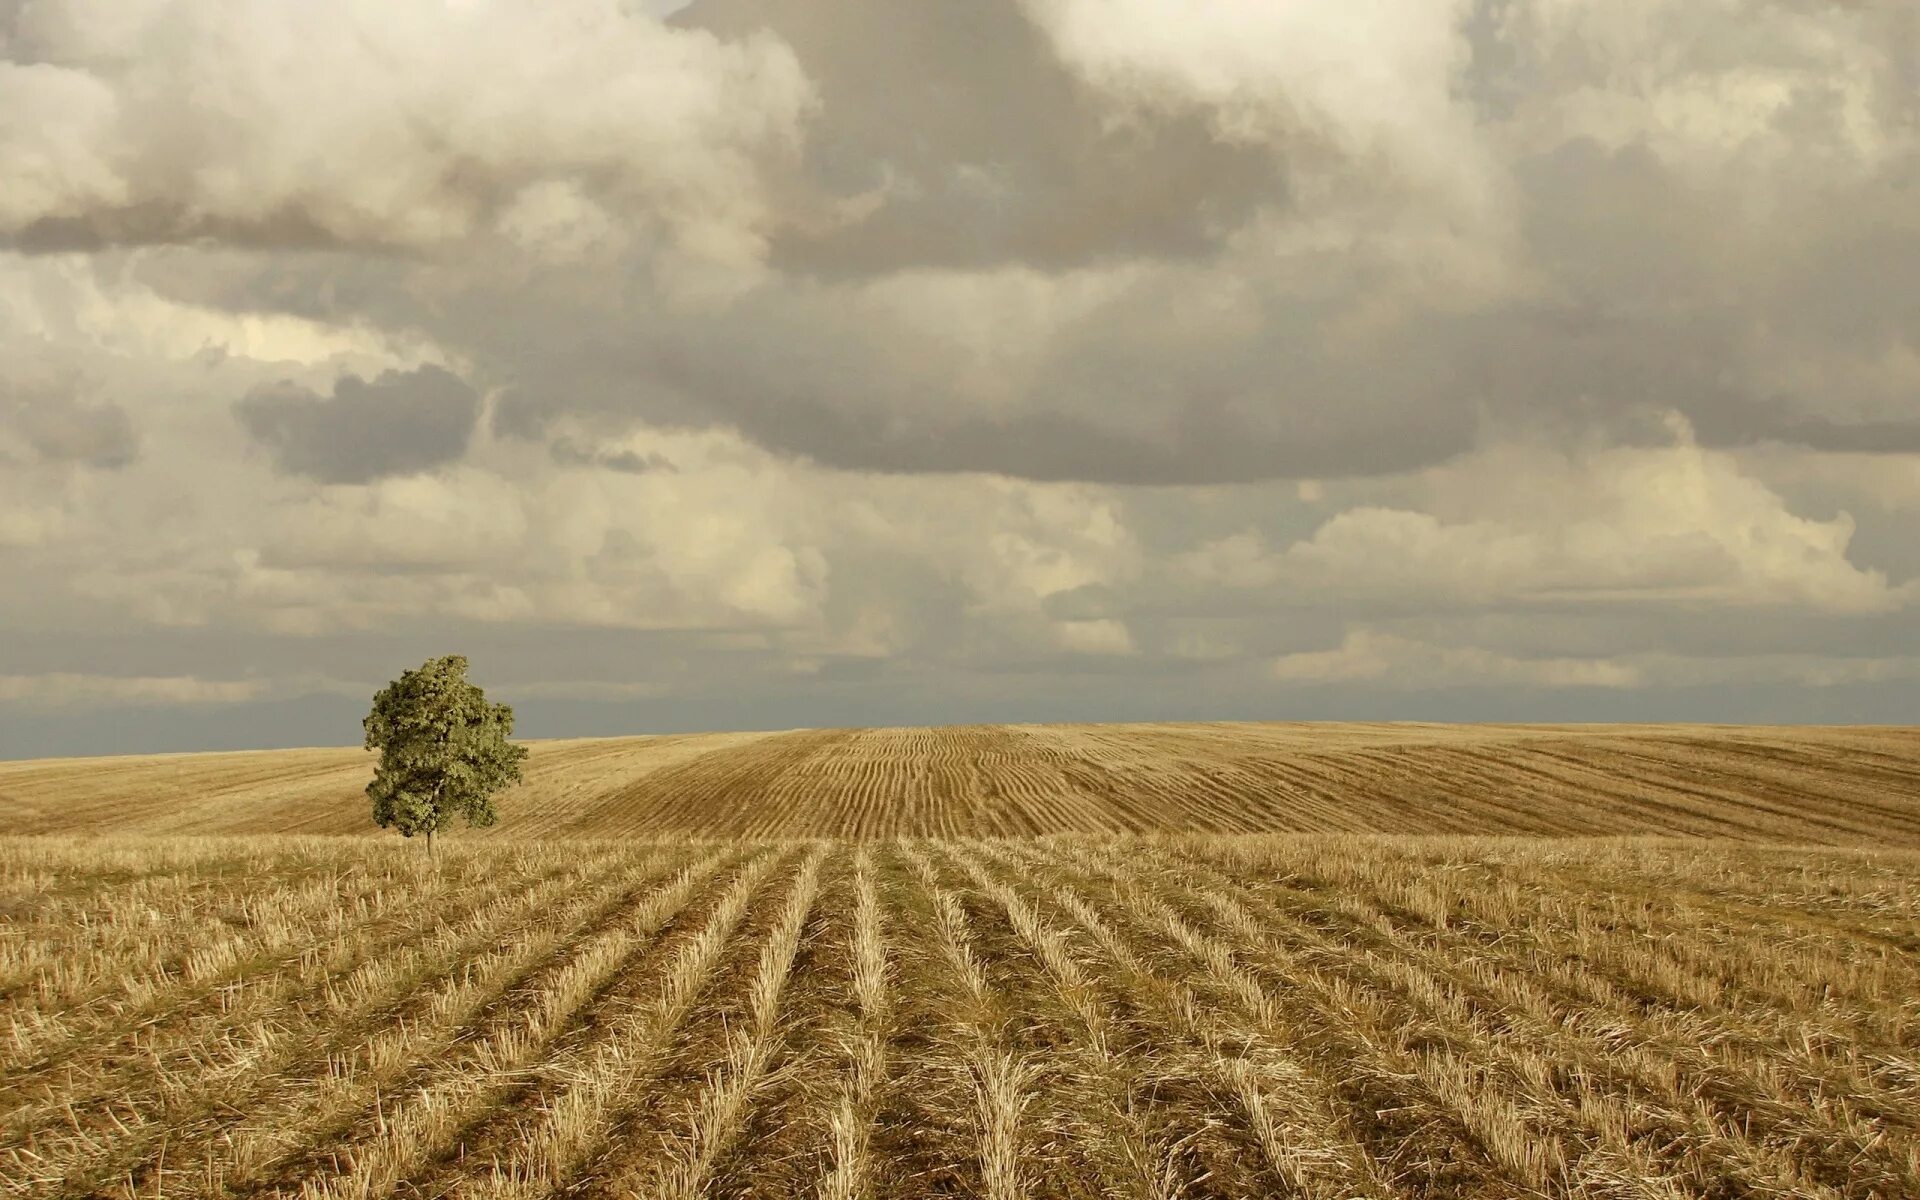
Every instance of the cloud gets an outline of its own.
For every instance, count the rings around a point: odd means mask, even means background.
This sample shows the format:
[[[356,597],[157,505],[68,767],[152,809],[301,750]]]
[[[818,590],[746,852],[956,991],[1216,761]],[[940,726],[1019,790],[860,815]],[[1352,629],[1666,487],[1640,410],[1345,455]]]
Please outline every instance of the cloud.
[[[487,222],[447,229],[446,257],[279,255],[269,262],[155,254],[140,269],[173,292],[251,312],[292,310],[430,338],[478,379],[507,386],[496,428],[533,437],[563,417],[594,417],[607,437],[650,426],[735,428],[772,450],[850,469],[914,473],[985,471],[1034,479],[1173,486],[1393,474],[1443,461],[1511,428],[1630,441],[1659,435],[1659,414],[1681,411],[1710,446],[1780,438],[1836,447],[1907,435],[1920,311],[1920,227],[1899,199],[1920,183],[1920,143],[1900,114],[1913,88],[1883,51],[1900,33],[1882,7],[1632,5],[1630,19],[1573,9],[1372,3],[1332,11],[1211,0],[1172,21],[1155,5],[1072,2],[801,6],[701,0],[651,34],[716,46],[779,45],[810,96],[774,158],[751,155],[754,243],[728,287],[688,291],[660,273],[662,247],[589,177],[546,174]]]
[[[64,531],[71,518],[62,507],[29,500],[0,504],[0,548],[25,548],[46,546],[55,542]]]
[[[986,477],[865,476],[821,469],[772,456],[735,435],[652,432],[621,443],[628,453],[674,462],[671,472],[556,469],[544,447],[511,440],[483,444],[456,467],[349,488],[293,489],[252,506],[227,502],[227,488],[253,488],[245,472],[211,470],[182,483],[180,503],[229,515],[161,548],[131,542],[115,549],[112,562],[73,577],[74,592],[143,624],[202,629],[256,628],[298,637],[399,628],[413,621],[469,622],[485,626],[645,630],[697,639],[743,631],[767,632],[798,655],[1005,655],[1059,650],[1063,638],[1107,652],[1121,647],[1123,629],[1052,610],[1057,593],[1118,585],[1140,569],[1139,548],[1114,497],[1084,485],[1039,485]],[[582,445],[587,432],[570,428],[557,435]]]
[[[1892,584],[1882,571],[1858,567],[1847,557],[1856,524],[1844,511],[1825,521],[1796,515],[1776,493],[1742,471],[1733,456],[1695,445],[1684,423],[1675,422],[1676,443],[1666,447],[1616,447],[1569,454],[1522,444],[1489,449],[1455,465],[1426,473],[1416,490],[1422,508],[1357,505],[1329,518],[1308,536],[1277,552],[1247,533],[1220,538],[1190,553],[1183,562],[1191,576],[1213,586],[1299,590],[1433,604],[1514,606],[1622,604],[1730,608],[1769,607],[1862,614],[1896,610],[1911,589]]]
[[[668,686],[659,682],[627,682],[561,679],[513,685],[510,690],[515,701],[552,699],[597,701],[602,702],[658,698],[669,694]]]
[[[719,314],[662,314],[639,329],[582,338],[582,330],[606,326],[603,310],[542,315],[567,330],[539,336],[569,349],[564,356],[539,347],[535,363],[511,362],[511,347],[534,336],[534,327],[501,330],[495,373],[549,381],[539,392],[518,387],[496,416],[496,429],[515,436],[538,436],[561,416],[587,416],[619,429],[655,423],[718,422],[746,433],[761,445],[835,467],[905,473],[984,471],[1037,480],[1158,485],[1390,473],[1469,449],[1475,437],[1475,406],[1440,390],[1451,373],[1438,348],[1423,337],[1383,349],[1367,337],[1326,337],[1325,323],[1342,317],[1339,297],[1288,295],[1244,279],[1238,266],[1126,268],[1049,278],[1027,270],[928,273],[767,289]],[[1339,289],[1351,281],[1335,266],[1303,290]]]
[[[480,396],[460,378],[439,367],[425,366],[412,371],[386,371],[370,381],[350,374],[339,379],[327,397],[290,382],[254,389],[235,405],[234,414],[250,436],[269,450],[279,470],[326,483],[367,483],[380,478],[421,472],[459,459],[479,422]]]
[[[255,561],[265,569],[331,568],[336,570],[411,573],[438,570],[483,572],[504,568],[511,560],[511,550],[529,538],[531,520],[526,496],[503,479],[487,473],[458,469],[437,475],[387,478],[351,490],[328,490],[276,514],[275,535],[260,548]]]
[[[754,0],[701,0],[676,20],[736,40],[766,29],[788,46],[817,91],[819,106],[802,148],[801,170],[821,209],[814,219],[787,223],[773,234],[772,261],[784,269],[820,277],[873,276],[913,268],[982,269],[1018,262],[1054,269],[1139,257],[1206,255],[1253,213],[1287,194],[1284,165],[1259,149],[1220,139],[1200,114],[1144,113],[1133,121],[1115,121],[1111,106],[1088,92],[1018,5],[1002,0],[903,5],[880,0],[850,0],[831,6],[765,4]]]
[[[140,443],[129,412],[119,403],[87,397],[89,387],[77,370],[28,350],[0,367],[0,461],[4,461],[10,443],[15,452],[41,464],[117,469],[127,466],[136,457]]]
[[[134,460],[139,442],[126,408],[111,402],[90,402],[67,398],[16,398],[5,418],[10,432],[44,463],[69,463],[107,469],[122,468]]]
[[[1381,161],[1391,172],[1475,203],[1484,202],[1488,163],[1456,98],[1456,76],[1468,63],[1459,20],[1469,6],[1447,0],[1372,0],[1333,7],[1266,3],[1262,0],[1203,0],[1173,8],[1147,0],[1024,0],[1023,6],[1047,33],[1059,55],[1078,75],[1120,103],[1138,109],[1205,112],[1217,137],[1230,142],[1271,143],[1300,160],[1319,148],[1353,159]]]
[[[1920,454],[1920,419],[1841,423],[1825,417],[1806,417],[1794,420],[1786,420],[1770,430],[1763,425],[1748,432],[1749,440],[1777,440],[1819,451],[1898,455]]]
[[[1432,645],[1411,639],[1362,629],[1349,632],[1337,649],[1284,654],[1273,663],[1273,676],[1286,683],[1325,684],[1364,682],[1399,689],[1458,687],[1627,688],[1642,684],[1642,675],[1632,666],[1601,660],[1573,658],[1520,658],[1478,647]]]
[[[1113,619],[1055,621],[1052,627],[1053,634],[1061,648],[1073,653],[1092,655],[1131,655],[1137,653],[1137,648],[1125,624]]]
[[[1598,657],[1517,654],[1496,646],[1445,643],[1363,626],[1348,629],[1338,646],[1330,650],[1293,652],[1277,657],[1271,664],[1272,676],[1286,684],[1325,686],[1364,684],[1402,690],[1510,687],[1548,689],[1686,689],[1780,685],[1819,690],[1920,680],[1920,655],[1854,655],[1806,652],[1714,656],[1663,651],[1645,651]]]
[[[505,223],[511,233],[544,236],[530,207],[570,194],[578,217],[612,219],[699,258],[756,259],[772,215],[762,171],[790,153],[809,104],[809,90],[789,51],[765,34],[730,42],[665,25],[608,0],[563,0],[529,7],[488,3],[401,8],[366,1],[315,9],[268,0],[131,0],[123,5],[31,5],[13,11],[0,33],[0,178],[0,234],[23,246],[51,249],[212,238],[257,246],[435,246]]]
[[[631,474],[643,474],[650,471],[674,469],[672,462],[657,454],[642,454],[632,450],[586,446],[564,437],[550,443],[549,452],[553,462],[564,467],[593,467]]]
[[[930,715],[1147,715],[1159,703],[1302,715],[1370,695],[1373,714],[1417,711],[1400,678],[1479,679],[1467,711],[1553,700],[1557,714],[1629,714],[1652,689],[1695,689],[1712,712],[1850,719],[1910,706],[1920,580],[1914,398],[1920,383],[1920,155],[1910,5],[1626,0],[1610,4],[1014,0],[622,2],[287,5],[266,0],[0,1],[0,613],[0,674],[290,679],[346,657],[370,681],[442,644],[517,650],[516,677],[572,708],[786,724],[899,717],[907,693]]]
[[[1920,658],[1912,655],[1868,656],[1810,653],[1777,653],[1718,657],[1668,652],[1641,652],[1603,657],[1517,655],[1494,647],[1466,644],[1443,644],[1368,627],[1349,628],[1337,648],[1282,654],[1271,663],[1272,676],[1287,684],[1330,686],[1364,684],[1399,690],[1426,690],[1451,688],[1634,689],[1785,685],[1816,690],[1920,680]]]
[[[0,675],[0,702],[38,709],[86,708],[129,705],[155,706],[240,704],[264,695],[266,688],[262,682],[207,680],[192,676],[146,676],[128,677],[70,673],[53,673],[34,675]]]

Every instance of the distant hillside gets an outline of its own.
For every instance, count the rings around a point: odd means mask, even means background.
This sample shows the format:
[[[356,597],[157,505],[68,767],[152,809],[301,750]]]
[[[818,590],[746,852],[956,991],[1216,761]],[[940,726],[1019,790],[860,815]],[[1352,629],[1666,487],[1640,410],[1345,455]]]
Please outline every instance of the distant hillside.
[[[991,836],[1086,832],[1338,831],[1558,835],[1657,834],[1920,846],[1920,730],[1904,728],[1591,727],[1221,723],[811,730],[534,742],[525,785],[502,798],[503,822],[488,837]],[[186,834],[285,832],[393,836],[371,827],[363,794],[372,760],[356,748],[0,762],[0,832]]]

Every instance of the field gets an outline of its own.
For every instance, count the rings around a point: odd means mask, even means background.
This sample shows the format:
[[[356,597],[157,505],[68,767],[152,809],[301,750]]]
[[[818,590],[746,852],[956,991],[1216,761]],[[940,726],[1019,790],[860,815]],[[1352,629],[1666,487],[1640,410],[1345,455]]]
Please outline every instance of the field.
[[[499,832],[446,840],[435,861],[402,840],[293,835],[270,824],[360,832],[365,758],[340,750],[0,765],[0,829],[39,835],[0,837],[0,1195],[31,1197],[988,1197],[1912,1197],[1920,1194],[1920,739],[1916,731],[1243,726],[1142,726],[814,732],[543,744]]]
[[[507,819],[488,836],[512,838],[684,836],[730,838],[1022,837],[1040,834],[1339,832],[1526,835],[1670,835],[1920,847],[1920,729],[1243,724],[1165,724],[826,730],[533,742],[525,784],[501,799]],[[367,820],[371,758],[356,748],[0,763],[0,830],[32,834],[101,831],[144,834],[320,833],[386,837]]]

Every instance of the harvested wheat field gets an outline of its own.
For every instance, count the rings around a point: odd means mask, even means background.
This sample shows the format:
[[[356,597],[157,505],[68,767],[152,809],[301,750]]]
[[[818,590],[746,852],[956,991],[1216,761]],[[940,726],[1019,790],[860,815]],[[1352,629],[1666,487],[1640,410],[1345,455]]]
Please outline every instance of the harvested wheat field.
[[[1907,728],[1585,727],[1245,723],[813,730],[533,742],[524,785],[502,797],[503,824],[483,837],[1013,837],[1059,833],[1387,832],[1428,834],[1669,835],[1920,846],[1920,730]],[[0,831],[37,834],[106,831],[121,834],[321,833],[384,836],[368,820],[369,756],[357,748],[0,762]]]
[[[365,757],[345,750],[0,764],[0,828],[43,834],[0,838],[0,1197],[581,1197],[1075,1197],[1915,1197],[1920,1181],[1920,732],[1900,730],[1197,725],[818,731],[540,744],[496,831],[446,840],[435,860],[402,839],[289,835],[287,829],[365,830]]]
[[[416,847],[327,838],[3,841],[5,1037],[0,1037],[0,1175],[9,1196],[921,1197],[1920,1196],[1920,856],[1904,851],[1771,848],[1720,843],[1243,836],[1205,839],[722,843],[460,843],[430,869]]]

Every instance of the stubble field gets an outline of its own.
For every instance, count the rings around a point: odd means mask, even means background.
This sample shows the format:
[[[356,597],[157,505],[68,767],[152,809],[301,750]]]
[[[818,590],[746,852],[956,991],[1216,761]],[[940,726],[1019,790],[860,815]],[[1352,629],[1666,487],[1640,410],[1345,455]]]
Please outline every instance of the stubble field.
[[[353,793],[366,762],[344,751],[0,765],[0,829],[0,867],[0,1187],[7,1196],[978,1197],[1920,1196],[1920,733],[1902,731],[1452,729],[1444,727],[1155,726],[829,732],[545,744],[497,834],[446,840],[433,866],[415,842],[257,832],[274,813],[366,818]]]
[[[1216,723],[805,730],[531,742],[525,785],[503,794],[504,823],[481,837],[528,838],[1022,837],[1055,834],[1342,832],[1425,834],[1689,836],[1920,847],[1920,729]],[[373,761],[362,750],[335,749],[0,762],[0,829],[16,833],[214,834],[307,833],[391,837],[370,825],[365,791]]]

